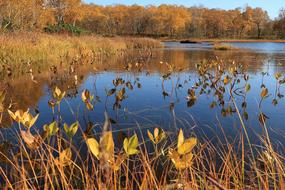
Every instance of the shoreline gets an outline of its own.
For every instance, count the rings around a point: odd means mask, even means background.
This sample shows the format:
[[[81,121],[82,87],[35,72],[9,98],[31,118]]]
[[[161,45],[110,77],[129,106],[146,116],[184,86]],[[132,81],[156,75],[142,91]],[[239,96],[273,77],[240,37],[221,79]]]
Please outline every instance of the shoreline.
[[[250,42],[254,43],[259,42],[264,42],[281,43],[285,43],[285,39],[203,39],[189,38],[187,39],[158,39],[159,41],[164,42],[174,42],[189,41],[189,43],[199,43],[208,42],[212,43],[214,42],[218,43],[229,42],[233,42],[246,43]]]

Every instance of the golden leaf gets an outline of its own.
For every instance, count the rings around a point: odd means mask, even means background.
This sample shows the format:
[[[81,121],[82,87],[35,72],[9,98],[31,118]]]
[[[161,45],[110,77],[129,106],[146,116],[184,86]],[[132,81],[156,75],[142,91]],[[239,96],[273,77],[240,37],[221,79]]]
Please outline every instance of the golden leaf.
[[[262,97],[260,98],[265,98],[268,94],[268,89],[267,88],[263,88],[260,95]]]
[[[98,159],[99,159],[99,152],[100,154],[99,148],[99,144],[95,138],[88,138],[86,141],[88,147],[92,154]]]
[[[195,146],[197,143],[197,139],[195,138],[190,138],[186,140],[185,140],[183,144],[179,146],[178,147],[178,153],[182,155],[186,154],[192,151],[192,150]]]

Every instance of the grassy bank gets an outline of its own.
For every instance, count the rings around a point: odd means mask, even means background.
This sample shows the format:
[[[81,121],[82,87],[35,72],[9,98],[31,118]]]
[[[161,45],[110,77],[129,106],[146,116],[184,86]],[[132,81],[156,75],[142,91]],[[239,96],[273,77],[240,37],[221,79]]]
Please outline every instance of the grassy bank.
[[[94,36],[89,36],[75,37],[60,35],[52,35],[33,33],[24,33],[18,34],[15,34],[0,35],[0,63],[2,66],[0,72],[2,76],[8,75],[12,75],[16,76],[22,73],[31,72],[38,73],[48,69],[71,64],[91,64],[95,63],[99,60],[113,56],[121,55],[128,51],[140,49],[140,50],[146,51],[156,47],[160,47],[161,44],[155,40],[147,38],[124,38],[120,37],[106,38]]]

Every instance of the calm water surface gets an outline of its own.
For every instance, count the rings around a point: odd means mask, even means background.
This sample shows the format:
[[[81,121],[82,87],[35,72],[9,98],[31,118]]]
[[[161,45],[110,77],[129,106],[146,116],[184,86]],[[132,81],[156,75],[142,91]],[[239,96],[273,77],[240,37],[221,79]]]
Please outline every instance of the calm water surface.
[[[243,64],[249,77],[251,89],[246,96],[235,96],[240,113],[248,112],[248,119],[244,121],[250,132],[250,136],[255,140],[255,133],[262,133],[262,128],[257,118],[261,111],[268,117],[267,126],[270,130],[270,135],[277,140],[284,142],[282,135],[285,133],[285,102],[284,98],[278,98],[276,92],[276,80],[274,76],[275,72],[281,72],[284,78],[285,64],[285,43],[230,43],[240,49],[233,51],[214,51],[209,43],[195,44],[182,44],[175,42],[166,42],[164,49],[156,50],[156,55],[144,62],[137,60],[146,65],[140,70],[133,69],[128,71],[121,68],[109,68],[101,69],[87,68],[76,73],[80,79],[77,85],[73,85],[73,77],[64,80],[59,76],[53,78],[50,76],[44,77],[36,83],[25,79],[9,81],[9,94],[16,106],[24,109],[28,108],[39,111],[40,117],[35,126],[39,127],[53,120],[53,114],[47,102],[52,98],[51,90],[56,85],[67,91],[68,95],[61,105],[61,114],[64,122],[71,123],[78,119],[82,127],[86,127],[88,121],[95,123],[103,123],[105,110],[116,123],[112,126],[114,130],[125,130],[139,126],[145,128],[160,126],[169,131],[173,131],[177,128],[183,128],[196,131],[200,135],[204,134],[209,138],[214,134],[221,134],[221,126],[228,136],[233,138],[241,129],[241,124],[236,112],[223,117],[223,110],[231,105],[227,88],[224,99],[226,106],[218,105],[212,109],[210,106],[216,99],[213,93],[200,95],[198,89],[196,93],[197,99],[194,104],[187,100],[187,91],[197,83],[199,78],[195,65],[204,60],[208,61],[218,59],[229,64],[233,62]],[[114,88],[113,81],[116,77],[132,83],[133,90],[126,88],[126,98],[121,103],[120,108],[114,108],[115,96],[106,97],[106,91]],[[82,102],[80,93],[87,88],[92,94],[98,97],[93,111],[88,111]],[[269,97],[262,102],[261,110],[259,108],[260,94],[262,83],[269,89]],[[167,74],[166,63],[174,65],[176,69],[167,80],[162,76]],[[285,87],[280,86],[279,93],[285,95]],[[243,109],[241,105],[245,100],[248,108]],[[276,97],[278,104],[273,106],[272,102]],[[130,62],[126,61],[126,65]]]

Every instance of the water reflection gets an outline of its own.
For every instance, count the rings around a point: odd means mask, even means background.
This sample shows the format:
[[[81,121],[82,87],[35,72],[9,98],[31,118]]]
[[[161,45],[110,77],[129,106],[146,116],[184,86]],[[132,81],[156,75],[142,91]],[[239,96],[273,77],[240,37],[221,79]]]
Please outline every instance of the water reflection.
[[[279,80],[283,79],[285,62],[283,53],[269,51],[268,53],[253,51],[238,50],[232,51],[214,51],[207,47],[189,47],[177,48],[178,44],[167,44],[165,49],[156,51],[145,55],[135,53],[122,58],[93,65],[87,65],[76,68],[72,72],[64,67],[56,72],[48,72],[36,75],[33,81],[29,75],[16,80],[6,80],[1,83],[1,88],[6,90],[6,99],[4,104],[14,110],[18,108],[25,109],[29,108],[40,113],[40,117],[36,125],[39,127],[54,120],[54,115],[48,103],[52,98],[52,90],[57,86],[68,93],[62,104],[60,112],[64,121],[70,124],[76,120],[80,121],[82,127],[86,127],[90,123],[104,122],[104,111],[106,110],[112,119],[116,130],[123,130],[134,127],[138,123],[143,127],[158,125],[171,130],[181,127],[191,128],[209,135],[221,125],[228,134],[233,136],[240,131],[240,122],[231,98],[231,92],[233,95],[247,127],[252,130],[250,134],[261,132],[260,116],[264,119],[268,118],[266,122],[268,126],[272,128],[274,138],[280,138],[275,134],[284,132],[282,122],[284,111],[284,102],[283,98],[284,90],[274,75],[278,72],[282,73]],[[94,109],[89,111],[81,99],[81,94],[87,88],[94,97],[92,102]],[[227,72],[219,75],[219,82],[212,86],[218,75],[214,74],[221,66],[228,70],[229,66],[238,68],[235,79]],[[5,112],[2,124],[5,128],[12,123]],[[267,88],[269,98],[260,98],[262,87]],[[250,89],[246,93],[244,87],[250,83]],[[206,64],[215,62],[220,64],[214,65]],[[236,81],[232,88],[232,80]],[[201,68],[196,68],[199,63]],[[259,105],[262,99],[262,106]],[[198,72],[206,72],[202,74]]]

